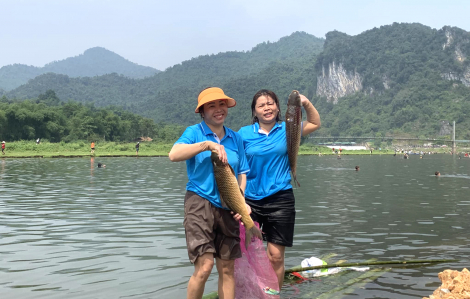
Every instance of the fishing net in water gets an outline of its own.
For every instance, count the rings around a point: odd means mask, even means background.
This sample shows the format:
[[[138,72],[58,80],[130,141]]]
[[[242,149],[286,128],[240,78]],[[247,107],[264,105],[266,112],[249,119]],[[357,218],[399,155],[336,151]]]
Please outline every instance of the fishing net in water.
[[[248,249],[245,248],[245,227],[240,224],[240,233],[242,256],[241,258],[235,260],[235,269],[234,274],[236,283],[235,294],[235,299],[272,299],[279,298],[279,290],[277,277],[271,265],[263,242],[257,238],[253,238],[253,240],[248,247]],[[259,228],[259,224],[255,221],[255,225]]]

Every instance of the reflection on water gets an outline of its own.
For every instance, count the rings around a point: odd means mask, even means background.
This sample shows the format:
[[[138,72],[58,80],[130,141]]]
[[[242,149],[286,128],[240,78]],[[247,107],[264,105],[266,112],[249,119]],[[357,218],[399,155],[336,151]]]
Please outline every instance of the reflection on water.
[[[2,298],[179,298],[185,297],[186,284],[194,269],[187,259],[183,225],[183,200],[187,178],[184,163],[171,163],[167,158],[102,158],[98,161],[85,159],[0,159],[0,285]],[[390,260],[456,258],[460,263],[411,268],[398,268],[379,273],[378,278],[362,287],[340,291],[347,298],[411,298],[430,295],[439,284],[437,273],[449,267],[459,270],[468,265],[469,245],[467,218],[470,212],[470,201],[468,195],[470,161],[441,155],[406,160],[391,156],[343,156],[341,160],[334,157],[300,157],[298,175],[302,187],[295,189],[297,214],[294,247],[286,250],[286,267],[296,266],[306,257],[336,253],[335,260],[362,261],[371,259]],[[327,278],[299,285],[285,286],[282,298],[298,298],[312,295],[312,288],[331,288],[341,282],[338,278]],[[206,292],[217,289],[214,272],[206,286]],[[438,179],[432,175],[437,169],[443,174]],[[106,168],[97,168],[97,161],[106,164]],[[360,172],[353,168],[360,165]]]

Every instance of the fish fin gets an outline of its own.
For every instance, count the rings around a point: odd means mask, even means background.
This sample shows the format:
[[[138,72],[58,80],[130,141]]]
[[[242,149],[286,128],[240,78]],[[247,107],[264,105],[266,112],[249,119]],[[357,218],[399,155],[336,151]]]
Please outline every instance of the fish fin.
[[[259,238],[257,239],[263,240],[261,231],[260,230],[260,229],[255,226],[254,225],[251,229],[247,230],[245,230],[245,247],[248,251],[248,247],[251,242],[252,242],[252,238],[253,236]]]

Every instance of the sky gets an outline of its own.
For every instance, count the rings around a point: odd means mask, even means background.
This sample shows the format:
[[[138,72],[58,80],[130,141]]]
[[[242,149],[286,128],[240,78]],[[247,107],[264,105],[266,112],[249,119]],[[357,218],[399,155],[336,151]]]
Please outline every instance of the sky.
[[[302,31],[324,39],[326,32],[337,30],[354,36],[372,28],[394,23],[419,23],[438,29],[446,25],[455,26],[470,32],[470,0],[386,0],[382,1],[364,0],[325,1],[319,0],[178,0],[171,1],[165,0],[0,0],[0,67],[17,63],[41,67],[48,63],[79,55],[91,47],[103,47],[135,63],[161,70],[198,56],[230,51],[248,51],[261,42],[274,42],[297,31]]]

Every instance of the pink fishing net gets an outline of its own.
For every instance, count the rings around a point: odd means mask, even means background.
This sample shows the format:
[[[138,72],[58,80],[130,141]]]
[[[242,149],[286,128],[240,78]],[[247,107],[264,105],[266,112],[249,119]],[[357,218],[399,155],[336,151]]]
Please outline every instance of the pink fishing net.
[[[234,273],[236,284],[235,299],[271,299],[280,298],[279,295],[268,294],[279,290],[277,277],[271,265],[266,252],[266,249],[262,241],[257,238],[253,238],[253,240],[248,247],[248,251],[245,247],[245,227],[240,224],[240,237],[241,241],[242,257],[235,260],[235,269]],[[259,224],[255,221],[255,225],[259,228]]]

